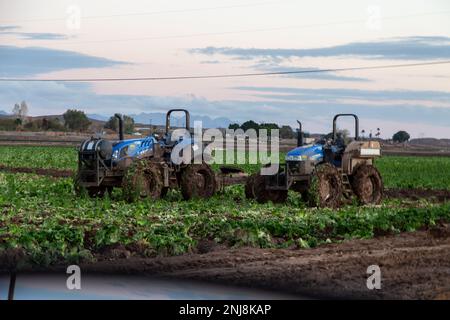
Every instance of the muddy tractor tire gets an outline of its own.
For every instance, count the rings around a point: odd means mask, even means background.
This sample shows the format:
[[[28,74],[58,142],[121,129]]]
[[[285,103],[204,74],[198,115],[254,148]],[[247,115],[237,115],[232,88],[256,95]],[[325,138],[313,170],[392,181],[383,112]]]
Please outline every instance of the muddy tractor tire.
[[[245,185],[245,195],[246,199],[252,200],[250,199],[255,199],[254,186],[254,180],[257,175],[258,174],[251,174],[247,179]]]
[[[215,193],[217,189],[217,183],[216,179],[215,174],[209,165],[205,163],[201,164],[194,164],[187,166],[184,170],[181,175],[180,181],[180,185],[183,198],[186,200],[203,198],[204,199],[212,197]]]
[[[270,201],[274,203],[282,203],[286,202],[288,194],[288,190],[270,190],[266,189],[266,181],[265,176],[258,174],[253,178],[253,189],[254,195],[258,203],[266,203]]]
[[[308,204],[313,207],[324,207],[337,208],[340,204],[343,192],[342,178],[338,170],[330,164],[324,164],[317,166],[312,176],[310,186],[305,194]]]
[[[159,199],[162,193],[163,185],[161,170],[158,164],[143,160],[137,160],[128,167],[123,179],[122,184],[123,196],[129,203],[141,199],[149,198],[154,199]]]
[[[79,175],[77,174],[73,179],[73,183],[76,196],[80,196],[87,195],[92,198],[103,198],[108,191],[109,195],[111,195],[112,191],[112,187],[101,186],[95,187],[85,187],[81,185]]]
[[[384,187],[382,178],[380,173],[375,167],[371,165],[363,164],[356,168],[351,180],[352,180],[352,188],[360,204],[364,205],[371,204],[379,204],[383,197],[383,193]]]

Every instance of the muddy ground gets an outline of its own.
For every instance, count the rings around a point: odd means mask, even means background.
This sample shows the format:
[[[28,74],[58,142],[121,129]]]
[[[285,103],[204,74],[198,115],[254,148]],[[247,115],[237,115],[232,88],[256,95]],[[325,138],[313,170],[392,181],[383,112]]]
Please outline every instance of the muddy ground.
[[[450,299],[450,224],[440,224],[433,229],[366,240],[354,240],[341,243],[325,245],[311,249],[273,249],[245,248],[231,249],[206,243],[204,253],[188,254],[172,257],[148,258],[125,258],[119,259],[106,255],[99,257],[99,262],[82,266],[84,272],[107,272],[161,276],[165,278],[190,279],[255,288],[265,289],[315,298],[398,299]],[[368,290],[366,285],[367,277],[366,272],[369,265],[378,265],[381,270],[381,290]]]

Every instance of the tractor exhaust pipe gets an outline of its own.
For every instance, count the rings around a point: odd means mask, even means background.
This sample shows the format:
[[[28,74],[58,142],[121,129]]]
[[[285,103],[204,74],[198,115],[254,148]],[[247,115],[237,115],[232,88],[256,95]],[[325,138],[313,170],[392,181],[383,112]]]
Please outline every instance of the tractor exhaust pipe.
[[[302,128],[302,124],[298,119],[297,122],[299,125],[299,127],[297,137],[297,147],[300,147],[304,145],[303,133]]]
[[[121,115],[119,114],[115,114],[115,117],[118,118],[119,124],[119,140],[124,140],[124,135],[123,120]]]

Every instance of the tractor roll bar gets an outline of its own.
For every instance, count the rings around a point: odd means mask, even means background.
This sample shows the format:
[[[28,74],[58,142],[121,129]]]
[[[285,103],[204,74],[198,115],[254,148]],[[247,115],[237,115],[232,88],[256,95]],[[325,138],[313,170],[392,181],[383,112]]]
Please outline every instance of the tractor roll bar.
[[[118,118],[119,124],[119,140],[124,140],[124,135],[123,120],[121,115],[117,113],[116,112],[115,117]]]
[[[168,133],[170,128],[170,117],[172,112],[184,112],[185,114],[185,119],[186,121],[185,126],[186,130],[190,131],[190,116],[189,111],[188,111],[185,109],[172,109],[168,111],[166,115],[166,133]]]
[[[338,114],[334,116],[333,121],[333,141],[337,140],[336,139],[337,131],[336,122],[339,117],[348,116],[354,117],[355,121],[355,140],[358,140],[359,138],[359,119],[357,115],[353,114]]]

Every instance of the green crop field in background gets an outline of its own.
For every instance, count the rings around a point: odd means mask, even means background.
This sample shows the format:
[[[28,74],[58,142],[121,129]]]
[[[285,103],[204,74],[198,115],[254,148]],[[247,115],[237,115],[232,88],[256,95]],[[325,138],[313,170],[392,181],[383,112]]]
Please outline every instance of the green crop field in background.
[[[0,146],[0,164],[13,167],[51,168],[60,169],[76,169],[77,165],[77,148],[73,147],[51,147],[29,146]]]
[[[442,189],[450,189],[450,158],[446,157],[414,157],[410,156],[406,157],[400,156],[386,156],[376,160],[376,166],[380,171],[384,181],[386,188],[419,188]]]
[[[403,157],[386,156],[376,160],[376,165],[382,174],[386,188],[421,188],[444,189],[450,189],[450,158],[442,157]],[[0,164],[15,167],[31,167],[44,168],[67,169],[75,170],[77,166],[77,152],[75,147],[32,147],[10,146],[0,146]],[[245,164],[239,166],[245,171],[250,173],[257,171],[258,165]],[[281,161],[284,157],[283,152],[280,156]],[[218,169],[219,165],[214,165],[214,169]]]

